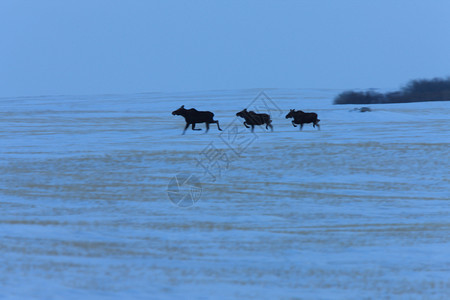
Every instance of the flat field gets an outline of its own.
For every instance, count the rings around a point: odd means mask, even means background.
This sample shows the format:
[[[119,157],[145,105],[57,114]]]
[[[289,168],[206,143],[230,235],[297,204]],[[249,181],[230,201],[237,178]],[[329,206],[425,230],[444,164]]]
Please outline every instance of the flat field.
[[[0,299],[85,299],[118,298],[122,299],[199,298],[339,298],[352,299],[389,297],[447,299],[450,294],[450,219],[449,188],[450,102],[371,105],[372,112],[350,112],[354,105],[332,105],[332,98],[340,91],[268,89],[188,93],[0,98]],[[188,130],[183,136],[184,119],[170,113],[182,105],[213,111],[223,130],[211,125],[210,132]],[[246,107],[272,114],[274,132],[259,128],[252,134],[234,114]],[[321,131],[308,124],[301,130],[293,127],[285,115],[292,108],[319,113]],[[191,174],[198,184],[195,189],[179,182],[180,191],[171,196],[188,195],[177,207],[170,199],[168,191],[176,192],[179,186],[169,184],[176,174]]]

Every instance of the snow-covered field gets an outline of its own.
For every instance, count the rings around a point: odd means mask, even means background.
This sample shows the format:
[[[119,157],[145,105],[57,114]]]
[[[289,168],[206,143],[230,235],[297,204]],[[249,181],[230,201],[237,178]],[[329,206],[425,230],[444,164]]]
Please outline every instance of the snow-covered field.
[[[0,98],[0,299],[69,299],[252,298],[376,299],[389,297],[447,299],[450,295],[450,225],[449,188],[450,102],[372,105],[372,113],[349,112],[354,106],[335,106],[331,104],[337,90],[291,90],[267,89],[263,95],[257,90],[221,91],[188,93]],[[179,173],[194,174],[203,188],[197,202],[193,207],[178,207],[171,202],[167,193],[169,181]],[[183,135],[184,118],[170,114],[181,105],[214,112],[224,132],[212,125],[209,133],[189,130]],[[274,133],[258,128],[253,135],[234,114],[247,106],[272,113]],[[321,132],[306,124],[301,132],[283,117],[292,108],[317,112],[321,121]]]

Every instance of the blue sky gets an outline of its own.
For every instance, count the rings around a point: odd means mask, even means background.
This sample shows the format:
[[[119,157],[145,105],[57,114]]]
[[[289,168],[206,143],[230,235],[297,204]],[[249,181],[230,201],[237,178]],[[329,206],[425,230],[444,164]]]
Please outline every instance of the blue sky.
[[[450,0],[406,1],[262,1],[178,1],[52,0],[29,1],[15,0],[1,0],[0,5],[0,96],[68,94],[122,93],[161,91],[184,91],[218,89],[265,88],[397,88],[411,79],[450,76]]]

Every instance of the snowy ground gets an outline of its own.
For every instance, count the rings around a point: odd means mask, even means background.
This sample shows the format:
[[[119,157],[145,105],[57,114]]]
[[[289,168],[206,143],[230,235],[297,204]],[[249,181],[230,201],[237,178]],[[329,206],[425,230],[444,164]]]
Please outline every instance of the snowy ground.
[[[395,297],[448,299],[450,292],[449,126],[450,102],[372,105],[369,113],[349,112],[354,106],[333,106],[332,99],[339,90],[289,90],[267,89],[263,95],[259,90],[222,91],[196,93],[37,97],[0,99],[0,299],[50,299],[117,298],[140,299],[181,298],[341,298],[350,299]],[[170,201],[167,192],[169,181],[179,173],[195,174],[202,186],[201,197],[193,207],[179,208]],[[224,130],[221,134],[214,125],[209,133],[189,131],[181,136],[184,120],[170,113],[182,105],[203,110],[212,110]],[[234,114],[247,106],[272,113],[274,133],[258,128],[253,135]],[[306,124],[302,132],[283,117],[292,108],[318,112],[321,123],[321,132]]]

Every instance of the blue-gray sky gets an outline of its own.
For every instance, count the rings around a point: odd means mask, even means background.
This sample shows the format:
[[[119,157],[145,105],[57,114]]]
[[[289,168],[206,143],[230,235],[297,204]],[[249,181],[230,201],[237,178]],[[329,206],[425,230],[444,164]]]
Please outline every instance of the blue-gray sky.
[[[0,4],[0,96],[67,94],[118,93],[276,87],[285,88],[396,88],[410,79],[450,76],[450,0],[416,1],[412,0],[352,1],[289,1],[285,0],[267,1],[221,1],[79,0],[42,0],[38,1],[2,0]]]

